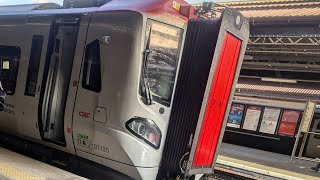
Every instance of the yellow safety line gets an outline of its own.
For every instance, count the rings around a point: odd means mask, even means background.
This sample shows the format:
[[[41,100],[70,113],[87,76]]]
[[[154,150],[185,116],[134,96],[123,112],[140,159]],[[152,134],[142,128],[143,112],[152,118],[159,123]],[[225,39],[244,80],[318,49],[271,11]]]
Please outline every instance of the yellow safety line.
[[[0,175],[2,175],[6,177],[7,178],[15,180],[41,180],[42,178],[36,176],[28,172],[26,172],[22,170],[16,168],[6,163],[1,163],[0,161]]]
[[[270,175],[275,177],[280,178],[291,180],[302,180],[300,179],[307,180],[319,180],[319,178],[317,177],[307,175],[293,172],[281,169],[271,167],[259,164],[241,160],[228,157],[219,155],[218,158],[217,162],[221,164],[223,164],[238,168],[256,172],[262,174]]]

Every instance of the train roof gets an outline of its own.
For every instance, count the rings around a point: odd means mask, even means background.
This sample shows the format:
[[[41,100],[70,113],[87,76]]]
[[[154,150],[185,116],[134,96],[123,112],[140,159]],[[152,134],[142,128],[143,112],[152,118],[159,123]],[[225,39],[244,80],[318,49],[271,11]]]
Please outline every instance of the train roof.
[[[0,16],[11,15],[24,15],[43,14],[69,14],[78,13],[91,12],[96,10],[96,8],[95,7],[85,8],[72,8],[68,9],[54,3],[40,3],[38,4],[30,4],[16,5],[4,6],[0,6]]]
[[[53,9],[60,9],[63,7],[59,5],[54,3],[42,3],[40,4],[28,4],[16,5],[4,6],[0,6],[0,13],[5,13],[22,12],[26,12],[34,10],[38,10]]]
[[[44,15],[49,14],[47,15],[56,14],[78,14],[92,12],[120,11],[124,11],[129,10],[127,11],[148,12],[154,14],[168,13],[171,14],[179,14],[179,12],[175,10],[172,6],[172,0],[129,0],[131,1],[125,0],[112,0],[99,7],[74,8],[65,8],[57,4],[53,3],[26,4],[22,5],[0,6],[0,16],[19,15],[35,15],[40,14]],[[183,0],[174,0],[183,6],[190,5]]]

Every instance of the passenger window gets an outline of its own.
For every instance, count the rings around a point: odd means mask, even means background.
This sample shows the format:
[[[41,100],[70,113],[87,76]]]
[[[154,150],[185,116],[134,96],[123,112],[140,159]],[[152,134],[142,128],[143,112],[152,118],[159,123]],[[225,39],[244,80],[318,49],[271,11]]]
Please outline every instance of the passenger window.
[[[83,88],[96,92],[100,92],[101,90],[101,78],[100,59],[100,49],[99,40],[96,40],[87,45],[86,49],[84,66],[82,84]]]
[[[26,84],[25,89],[25,95],[30,96],[35,96],[36,89],[37,85],[37,81],[39,69],[39,65],[41,56],[43,41],[44,37],[40,35],[34,35],[32,40],[30,57]]]
[[[12,95],[15,93],[17,77],[19,65],[21,51],[20,47],[10,46],[0,46],[0,55],[1,67],[2,69],[0,79],[3,86],[3,88],[8,95]]]

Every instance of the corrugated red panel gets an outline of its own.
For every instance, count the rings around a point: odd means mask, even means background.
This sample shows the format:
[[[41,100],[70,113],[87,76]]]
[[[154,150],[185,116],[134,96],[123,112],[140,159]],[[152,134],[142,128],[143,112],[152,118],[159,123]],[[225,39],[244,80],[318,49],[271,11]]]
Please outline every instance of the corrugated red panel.
[[[221,130],[221,128],[224,118],[227,105],[229,99],[230,93],[234,78],[236,69],[238,62],[239,54],[241,46],[241,40],[240,40],[228,32],[225,37],[224,42],[214,76],[214,79],[211,88],[204,118],[200,135],[195,153],[193,162],[193,166],[212,166],[213,160],[215,153]]]

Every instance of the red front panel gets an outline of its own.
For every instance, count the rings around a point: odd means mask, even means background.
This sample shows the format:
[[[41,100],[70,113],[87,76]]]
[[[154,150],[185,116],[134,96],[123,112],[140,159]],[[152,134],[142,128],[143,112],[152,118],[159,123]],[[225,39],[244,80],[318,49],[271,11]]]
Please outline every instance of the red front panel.
[[[202,126],[193,162],[193,166],[207,166],[211,167],[212,165],[221,130],[222,125],[224,120],[226,110],[237,66],[241,47],[241,40],[229,33],[226,33],[223,46],[221,52],[214,76],[209,96]]]

